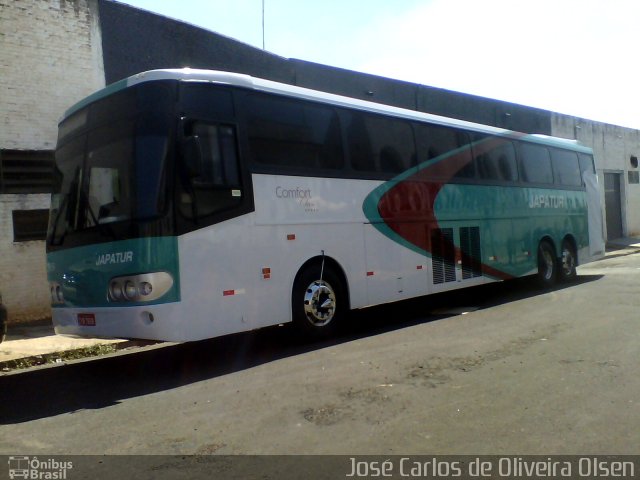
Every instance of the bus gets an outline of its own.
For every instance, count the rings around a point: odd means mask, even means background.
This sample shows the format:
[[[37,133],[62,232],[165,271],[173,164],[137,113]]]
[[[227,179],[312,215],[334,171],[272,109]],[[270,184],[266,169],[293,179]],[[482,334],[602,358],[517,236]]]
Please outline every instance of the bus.
[[[190,69],[168,69],[144,72],[109,85],[68,109],[60,122],[47,244],[47,267],[55,330],[58,334],[181,341],[194,341],[291,322],[304,335],[321,337],[333,334],[350,310],[534,274],[545,288],[574,277],[577,265],[603,257],[602,212],[592,151],[573,141],[516,132],[340,96],[233,73]]]

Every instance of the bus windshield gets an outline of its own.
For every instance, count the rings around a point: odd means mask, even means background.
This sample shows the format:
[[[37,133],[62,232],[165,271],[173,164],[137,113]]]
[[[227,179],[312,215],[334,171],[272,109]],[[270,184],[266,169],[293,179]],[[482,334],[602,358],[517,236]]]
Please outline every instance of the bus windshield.
[[[156,218],[164,213],[167,197],[165,186],[169,131],[169,115],[139,109],[140,93],[133,91],[114,99],[109,97],[71,116],[60,125],[61,132],[55,160],[55,181],[49,229],[49,245],[61,246],[69,236],[84,235],[87,242],[96,242],[95,236],[104,237],[104,241],[117,239],[122,226]],[[85,243],[76,238],[73,244]]]

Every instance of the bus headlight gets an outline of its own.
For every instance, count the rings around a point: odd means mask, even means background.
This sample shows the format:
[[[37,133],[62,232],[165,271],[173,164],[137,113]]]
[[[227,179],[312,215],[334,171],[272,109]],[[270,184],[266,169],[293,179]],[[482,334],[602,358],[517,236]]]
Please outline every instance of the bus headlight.
[[[112,281],[110,285],[109,293],[110,299],[112,299],[116,301],[120,301],[123,300],[123,293],[122,286],[121,282],[116,281]]]
[[[173,277],[167,272],[154,272],[129,276],[117,277],[111,279],[109,283],[108,292],[108,300],[111,302],[144,302],[156,300],[168,292],[173,285]]]
[[[127,300],[135,300],[137,296],[138,291],[133,281],[129,280],[127,280],[124,285],[124,295]]]
[[[153,290],[153,287],[151,283],[143,281],[139,284],[139,288],[138,290],[141,296],[143,297],[147,297],[152,294]]]

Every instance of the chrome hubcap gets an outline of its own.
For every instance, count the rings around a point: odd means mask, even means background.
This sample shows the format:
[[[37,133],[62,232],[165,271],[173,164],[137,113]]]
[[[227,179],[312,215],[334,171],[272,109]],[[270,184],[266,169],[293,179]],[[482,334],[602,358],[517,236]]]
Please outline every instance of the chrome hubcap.
[[[328,283],[322,280],[316,280],[307,287],[304,298],[304,306],[305,314],[310,323],[316,326],[323,326],[329,323],[333,318],[335,314],[336,304],[336,300],[334,291]]]
[[[566,275],[571,275],[575,266],[575,260],[573,255],[571,251],[565,248],[562,253],[562,260],[563,270]]]

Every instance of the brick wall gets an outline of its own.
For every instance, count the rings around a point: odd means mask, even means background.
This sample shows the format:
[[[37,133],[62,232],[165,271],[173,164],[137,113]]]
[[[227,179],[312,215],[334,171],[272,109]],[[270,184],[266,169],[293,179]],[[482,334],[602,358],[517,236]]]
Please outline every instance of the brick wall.
[[[98,12],[96,0],[0,0],[0,149],[25,150],[50,150],[55,147],[58,121],[66,109],[76,102],[104,85]],[[46,270],[44,241],[13,242],[12,211],[49,208],[49,195],[16,195],[0,194],[0,291],[9,311],[10,322],[40,318],[50,314],[50,304]]]
[[[50,304],[49,289],[46,274],[46,268],[44,242],[40,241],[13,242],[13,233],[12,210],[48,209],[50,201],[49,195],[45,194],[26,195],[22,194],[10,195],[0,195],[0,254],[0,291],[3,297],[3,303],[7,306],[10,321],[26,321],[40,319],[50,315]]]
[[[104,85],[104,75],[101,65],[101,44],[98,27],[97,8],[93,0],[0,0],[0,91],[3,97],[0,103],[0,148],[13,149],[52,149],[55,145],[58,120],[68,107]]]

